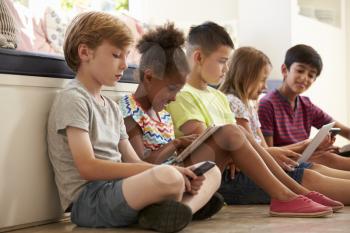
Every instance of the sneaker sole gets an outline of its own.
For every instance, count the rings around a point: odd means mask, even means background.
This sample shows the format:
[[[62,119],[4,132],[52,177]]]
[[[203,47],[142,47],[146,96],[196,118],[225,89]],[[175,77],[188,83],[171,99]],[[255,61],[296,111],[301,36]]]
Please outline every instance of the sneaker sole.
[[[333,211],[333,212],[337,212],[343,209],[345,207],[343,206],[334,206],[336,207],[331,207]]]
[[[305,218],[306,217],[311,217],[309,218],[316,217],[322,217],[330,215],[332,215],[333,211],[334,210],[329,210],[325,211],[312,213],[283,213],[270,211],[270,216],[273,217],[297,217],[295,218],[301,217]]]
[[[214,193],[213,197],[209,200],[207,204],[206,204],[201,208],[205,208],[206,209],[201,209],[194,214],[192,218],[192,220],[198,221],[207,219],[211,217],[221,210],[224,205],[224,199],[221,194],[217,193]]]
[[[140,212],[138,222],[141,227],[147,229],[152,229],[159,232],[170,233],[177,232],[181,230],[187,226],[189,222],[191,222],[192,217],[192,213],[191,209],[187,206],[179,202],[170,200],[166,201],[160,203],[151,205],[152,206],[147,207]]]

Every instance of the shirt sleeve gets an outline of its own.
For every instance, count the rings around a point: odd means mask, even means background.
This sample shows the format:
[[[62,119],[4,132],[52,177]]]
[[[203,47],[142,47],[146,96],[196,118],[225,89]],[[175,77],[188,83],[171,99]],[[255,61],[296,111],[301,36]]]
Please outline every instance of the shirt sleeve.
[[[205,123],[205,119],[204,118],[202,113],[201,115],[200,108],[196,105],[196,101],[194,97],[188,92],[180,92],[176,97],[176,101],[175,101],[171,103],[167,106],[167,110],[171,115],[175,128],[179,129],[183,124],[190,120],[197,120]]]
[[[231,95],[228,95],[228,99],[230,108],[236,118],[242,118],[247,120],[248,122],[249,120],[249,113],[247,108],[241,100],[235,96]]]
[[[121,140],[126,139],[128,139],[129,138],[127,133],[124,121],[123,115],[120,109],[118,107],[118,114],[119,122],[120,134],[120,138]]]
[[[66,135],[66,127],[73,127],[77,128],[82,129],[88,132],[89,130],[89,109],[88,105],[87,100],[79,96],[79,94],[71,92],[66,92],[62,94],[58,98],[56,105],[56,131],[60,134]]]
[[[261,126],[261,130],[264,136],[272,136],[274,131],[274,122],[275,116],[273,106],[271,102],[267,100],[261,99],[259,103],[258,110],[258,115]]]
[[[310,101],[311,116],[313,116],[312,121],[312,126],[313,126],[319,129],[324,125],[329,123],[333,121],[333,118],[317,106],[315,105]]]

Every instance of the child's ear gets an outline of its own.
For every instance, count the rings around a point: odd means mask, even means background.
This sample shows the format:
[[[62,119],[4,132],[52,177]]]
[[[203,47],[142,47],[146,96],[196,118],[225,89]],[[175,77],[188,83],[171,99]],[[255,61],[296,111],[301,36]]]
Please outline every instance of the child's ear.
[[[201,64],[203,60],[203,55],[200,49],[196,49],[193,54],[193,60],[195,64]]]
[[[86,44],[80,44],[78,47],[78,55],[82,62],[83,61],[89,61],[90,57],[91,50],[90,49]]]
[[[153,73],[150,69],[146,69],[144,72],[143,81],[145,85],[150,84],[151,81],[153,77]]]
[[[283,76],[283,80],[284,79],[287,77],[288,73],[288,69],[286,65],[284,64],[282,64],[281,68],[281,72]]]

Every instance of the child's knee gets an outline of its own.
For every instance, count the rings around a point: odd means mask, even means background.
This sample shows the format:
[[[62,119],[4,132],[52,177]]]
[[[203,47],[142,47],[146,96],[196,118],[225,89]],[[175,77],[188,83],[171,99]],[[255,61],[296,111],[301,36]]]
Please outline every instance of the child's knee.
[[[234,124],[225,124],[227,125],[223,125],[222,127],[226,132],[228,129],[228,133],[232,133],[233,132],[237,133],[241,133],[240,127],[238,125]]]
[[[157,183],[158,187],[165,191],[165,193],[170,194],[176,194],[184,191],[184,187],[185,185],[183,176],[175,167],[168,165],[161,165],[154,168],[154,176]]]
[[[221,130],[221,135],[220,140],[223,142],[225,142],[225,147],[224,149],[232,151],[232,150],[236,150],[238,149],[245,143],[246,139],[244,134],[240,128],[239,126],[232,124],[226,124],[228,125],[224,125]]]
[[[307,186],[305,187],[309,187],[309,185],[314,183],[320,181],[321,178],[322,180],[323,175],[316,171],[309,169],[304,169],[304,171],[302,179],[301,184]]]
[[[317,171],[325,169],[327,169],[327,167],[323,165],[317,163],[313,163],[311,169]]]

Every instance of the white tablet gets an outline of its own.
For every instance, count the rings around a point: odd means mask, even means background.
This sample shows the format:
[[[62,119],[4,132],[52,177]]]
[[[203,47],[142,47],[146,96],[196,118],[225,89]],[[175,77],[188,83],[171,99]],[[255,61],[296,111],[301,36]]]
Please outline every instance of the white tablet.
[[[335,122],[331,122],[331,123],[324,125],[322,127],[315,136],[310,143],[303,152],[302,155],[298,161],[298,163],[306,162],[310,157],[323,141],[328,134],[331,128],[334,126]]]

